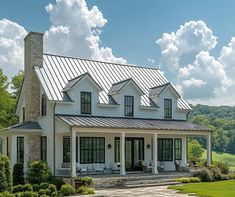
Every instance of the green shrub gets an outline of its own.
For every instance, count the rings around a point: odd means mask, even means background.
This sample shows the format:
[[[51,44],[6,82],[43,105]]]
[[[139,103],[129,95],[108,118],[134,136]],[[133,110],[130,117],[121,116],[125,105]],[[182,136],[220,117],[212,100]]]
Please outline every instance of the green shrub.
[[[38,193],[37,192],[27,191],[23,193],[21,197],[38,197]]]
[[[72,185],[68,184],[65,184],[61,186],[60,191],[59,190],[60,195],[65,196],[67,196],[71,194],[75,193],[75,190]]]
[[[22,163],[16,163],[13,168],[13,183],[14,187],[16,185],[21,185],[19,184],[23,185],[25,184],[24,175],[24,167]]]
[[[219,181],[217,180],[222,180],[222,174],[220,169],[216,167],[212,167],[214,168],[211,168],[211,172],[213,179],[214,180]]]
[[[7,191],[11,191],[12,189],[12,173],[11,164],[9,158],[6,156],[2,155],[1,158],[2,161],[4,162],[5,168],[6,184],[6,189]]]
[[[40,184],[40,189],[47,189],[48,188],[50,184],[46,182]]]
[[[84,194],[94,194],[95,192],[94,188],[90,188],[85,186],[81,186],[77,191],[77,193]]]
[[[235,172],[231,172],[227,175],[228,177],[228,179],[235,179]]]
[[[38,184],[33,184],[32,187],[33,187],[33,191],[37,191],[35,192],[39,191],[40,187],[40,185]]]
[[[6,190],[7,186],[6,181],[5,166],[3,161],[0,161],[0,192],[2,192]]]
[[[57,191],[56,186],[52,184],[50,184],[48,188],[48,190],[49,188],[52,193]]]
[[[197,177],[191,177],[189,178],[190,182],[195,183],[201,182],[201,180]]]
[[[61,190],[60,189],[63,184],[65,184],[62,179],[60,179],[54,176],[50,175],[47,181],[47,182],[56,186],[57,190]]]
[[[202,182],[209,182],[213,180],[213,178],[210,171],[208,170],[210,169],[205,168],[201,168],[203,169],[198,170],[195,174],[194,176],[199,178]]]
[[[51,197],[45,194],[39,196],[42,197]]]
[[[87,177],[83,177],[81,180],[82,185],[85,186],[89,186],[93,184],[93,181],[91,177],[85,176]]]
[[[26,191],[30,191],[28,192],[33,191],[33,188],[31,184],[27,184],[23,186],[23,190]]]
[[[38,183],[39,184],[43,182],[46,182],[48,179],[50,174],[49,169],[46,162],[44,161],[36,161],[29,164],[29,166],[28,174],[27,178],[29,182],[29,183],[34,184]]]
[[[229,167],[227,163],[220,161],[217,161],[213,162],[214,167],[219,168],[222,174],[228,174],[229,172]]]
[[[178,182],[185,183],[189,183],[190,182],[189,178],[185,177],[181,177],[183,178],[177,178],[176,181]]]
[[[41,195],[45,194],[46,196],[46,189],[41,189],[37,192]]]
[[[11,193],[7,191],[3,191],[5,192],[0,193],[0,197],[15,197],[15,194],[11,194]]]
[[[58,196],[58,193],[57,192],[53,192],[52,191],[51,196]]]
[[[23,192],[24,190],[23,185],[16,185],[18,186],[13,186],[12,191],[14,193]]]

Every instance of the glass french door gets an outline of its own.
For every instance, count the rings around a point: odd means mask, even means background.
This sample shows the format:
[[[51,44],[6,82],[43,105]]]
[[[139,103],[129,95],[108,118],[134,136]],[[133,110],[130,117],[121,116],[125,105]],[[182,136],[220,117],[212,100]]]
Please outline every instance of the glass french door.
[[[142,170],[140,163],[141,160],[144,160],[144,139],[142,138],[126,138],[125,143],[125,157],[126,161],[125,162],[126,170],[129,171],[135,171]]]

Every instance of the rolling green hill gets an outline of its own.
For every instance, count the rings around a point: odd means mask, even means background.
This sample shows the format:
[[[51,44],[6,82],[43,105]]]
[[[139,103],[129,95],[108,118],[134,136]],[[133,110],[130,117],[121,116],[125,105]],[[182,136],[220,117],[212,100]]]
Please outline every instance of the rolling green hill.
[[[215,161],[220,161],[227,162],[230,167],[231,170],[235,171],[235,154],[224,153],[220,153],[216,152],[213,151],[212,154],[212,160]],[[205,160],[206,156],[206,150],[203,154],[203,157]]]

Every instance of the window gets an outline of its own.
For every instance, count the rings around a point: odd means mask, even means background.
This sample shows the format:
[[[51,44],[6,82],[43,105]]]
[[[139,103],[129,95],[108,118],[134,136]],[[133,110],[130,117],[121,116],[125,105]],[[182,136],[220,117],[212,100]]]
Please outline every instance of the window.
[[[175,160],[182,160],[182,140],[180,139],[174,139],[174,149],[175,153],[174,151],[175,156]]]
[[[81,92],[81,114],[91,114],[91,92]]]
[[[116,162],[120,162],[120,138],[119,137],[115,137],[115,142],[114,146],[115,144],[114,151],[115,151],[114,154],[114,161]]]
[[[20,163],[24,163],[24,137],[17,137],[17,162]]]
[[[46,96],[44,93],[41,98],[41,116],[45,116],[47,113],[47,101]]]
[[[68,136],[64,136],[63,139],[63,162],[70,162],[70,137]]]
[[[81,137],[80,140],[80,162],[81,164],[98,163],[104,163],[105,161],[105,138],[99,137]]]
[[[172,100],[170,99],[164,99],[164,117],[167,118],[172,118]]]
[[[22,110],[22,117],[24,123],[25,121],[25,107],[23,107]]]
[[[132,96],[124,96],[124,115],[127,116],[133,116],[134,106],[134,97]]]
[[[41,137],[41,159],[42,161],[46,161],[47,159],[47,138],[48,137],[45,136]]]
[[[173,161],[173,139],[158,139],[158,160],[161,161]]]

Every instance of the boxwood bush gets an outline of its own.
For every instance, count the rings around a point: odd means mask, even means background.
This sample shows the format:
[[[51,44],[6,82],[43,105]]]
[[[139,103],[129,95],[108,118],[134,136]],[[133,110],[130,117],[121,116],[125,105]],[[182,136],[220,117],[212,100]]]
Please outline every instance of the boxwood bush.
[[[211,173],[209,169],[205,168],[203,168],[199,170],[194,174],[194,176],[199,178],[202,182],[208,182],[213,181],[213,178]]]
[[[65,184],[61,186],[59,193],[61,196],[67,196],[71,194],[74,194],[75,192],[75,190],[72,185],[68,184]]]
[[[19,185],[23,185],[25,184],[24,175],[24,167],[22,163],[16,163],[13,168],[13,184],[14,186]]]

